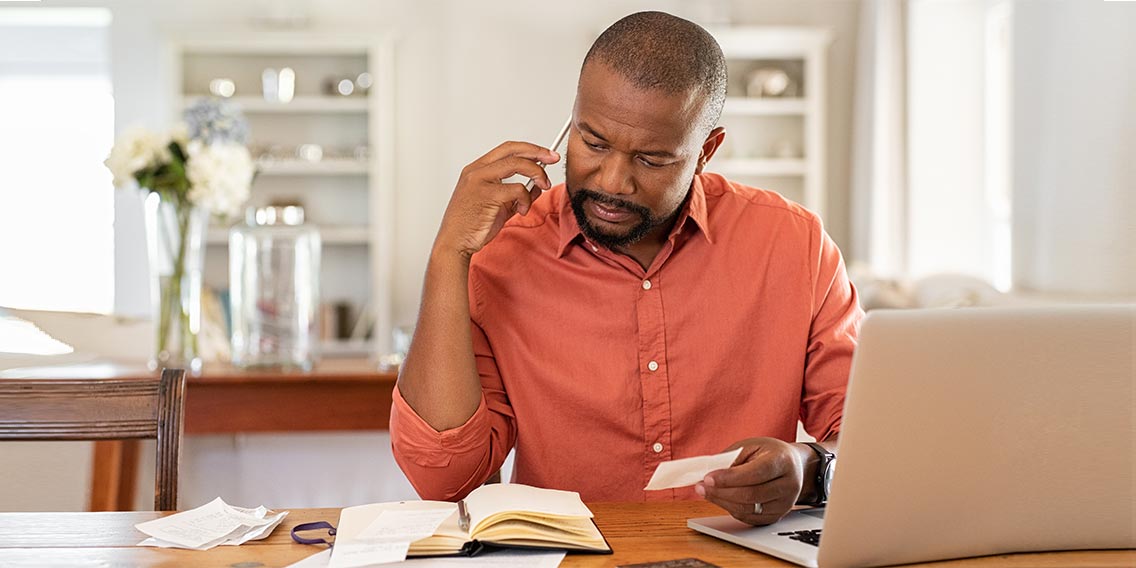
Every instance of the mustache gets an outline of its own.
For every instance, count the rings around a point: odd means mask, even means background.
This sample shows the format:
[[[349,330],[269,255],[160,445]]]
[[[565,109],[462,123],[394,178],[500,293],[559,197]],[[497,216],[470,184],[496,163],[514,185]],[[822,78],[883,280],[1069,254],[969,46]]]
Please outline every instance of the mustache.
[[[585,200],[589,199],[610,207],[630,211],[648,219],[652,217],[651,210],[645,207],[601,192],[582,188],[577,190],[573,200],[577,200],[581,203]]]

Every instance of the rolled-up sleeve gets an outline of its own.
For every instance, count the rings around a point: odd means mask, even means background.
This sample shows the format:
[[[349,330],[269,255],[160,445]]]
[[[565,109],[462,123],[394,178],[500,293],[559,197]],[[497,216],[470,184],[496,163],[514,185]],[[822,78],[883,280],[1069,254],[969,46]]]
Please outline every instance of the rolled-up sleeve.
[[[818,224],[814,238],[815,269],[812,324],[810,329],[802,396],[801,419],[807,432],[819,440],[825,440],[839,432],[853,352],[856,346],[860,326],[864,313],[858,302],[856,290],[848,278],[843,260],[837,246]]]
[[[396,386],[391,409],[390,429],[392,448],[396,461],[412,485],[423,499],[452,501],[461,499],[486,481],[499,470],[516,441],[515,417],[508,400],[490,344],[483,329],[471,320],[472,345],[482,389],[481,401],[473,415],[462,426],[439,432],[431,426],[404,400]]]

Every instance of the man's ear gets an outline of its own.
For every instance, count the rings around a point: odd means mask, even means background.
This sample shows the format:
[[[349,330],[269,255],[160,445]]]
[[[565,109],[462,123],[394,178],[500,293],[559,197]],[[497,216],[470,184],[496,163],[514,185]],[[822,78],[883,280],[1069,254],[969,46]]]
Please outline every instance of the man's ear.
[[[701,174],[706,165],[724,141],[725,137],[725,128],[719,125],[709,133],[702,145],[695,172],[695,174]]]

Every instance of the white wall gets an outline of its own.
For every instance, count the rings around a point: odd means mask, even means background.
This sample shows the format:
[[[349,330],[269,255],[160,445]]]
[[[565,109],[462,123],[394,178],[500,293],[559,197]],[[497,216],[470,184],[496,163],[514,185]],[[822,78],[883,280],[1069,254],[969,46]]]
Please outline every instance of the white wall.
[[[1014,8],[1014,71],[1013,266],[1015,286],[1044,292],[1136,297],[1136,292],[1136,77],[1136,4],[1121,2],[1084,2],[1072,0],[1017,1]]]

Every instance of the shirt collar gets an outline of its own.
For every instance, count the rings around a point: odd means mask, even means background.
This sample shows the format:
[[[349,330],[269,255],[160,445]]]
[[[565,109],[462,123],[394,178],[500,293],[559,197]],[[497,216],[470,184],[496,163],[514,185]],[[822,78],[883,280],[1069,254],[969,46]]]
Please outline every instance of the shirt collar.
[[[701,175],[696,175],[693,179],[689,195],[668,238],[673,238],[684,229],[688,222],[696,229],[701,231],[708,243],[713,244],[712,234],[709,226],[706,199]],[[563,257],[571,246],[578,240],[585,240],[573,212],[566,185],[560,195],[559,242],[557,252],[557,257]]]

